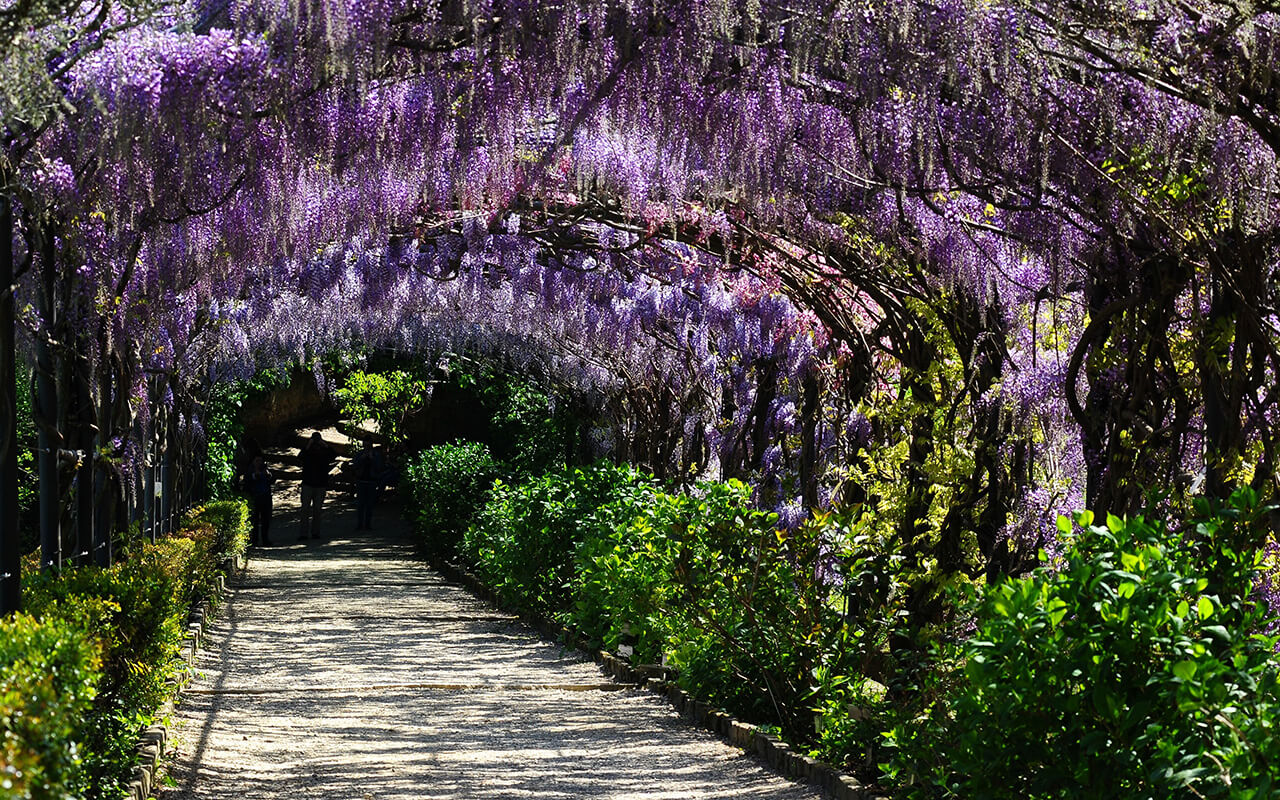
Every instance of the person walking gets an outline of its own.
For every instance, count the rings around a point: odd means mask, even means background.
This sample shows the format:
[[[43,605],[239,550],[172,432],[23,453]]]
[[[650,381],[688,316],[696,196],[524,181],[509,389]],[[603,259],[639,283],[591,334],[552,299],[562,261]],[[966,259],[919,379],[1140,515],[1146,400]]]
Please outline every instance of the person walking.
[[[244,480],[244,487],[249,499],[251,514],[251,545],[270,546],[269,531],[273,508],[272,485],[276,479],[266,466],[262,455],[257,455],[253,459],[250,469]]]
[[[325,443],[320,433],[316,430],[299,452],[302,470],[301,481],[301,527],[299,541],[309,538],[319,539],[319,525],[322,508],[329,484],[329,474],[337,458],[336,452]]]
[[[355,487],[357,518],[356,530],[371,530],[372,514],[377,492],[380,473],[375,462],[375,452],[369,439],[365,439],[361,450],[352,464]]]

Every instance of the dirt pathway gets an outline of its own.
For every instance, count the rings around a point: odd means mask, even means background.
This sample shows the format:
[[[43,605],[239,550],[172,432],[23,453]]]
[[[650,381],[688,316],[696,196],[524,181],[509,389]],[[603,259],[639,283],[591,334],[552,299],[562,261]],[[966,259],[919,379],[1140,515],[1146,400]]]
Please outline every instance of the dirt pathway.
[[[164,800],[324,798],[333,800],[447,798],[818,798],[817,792],[768,772],[759,762],[679,719],[667,702],[648,693],[616,688],[593,665],[446,582],[416,559],[404,525],[384,511],[371,532],[354,532],[354,512],[347,496],[331,497],[321,540],[297,542],[297,491],[294,483],[278,494],[272,548],[254,550],[248,572],[213,627],[197,664],[200,674],[178,706],[169,785],[159,792]]]

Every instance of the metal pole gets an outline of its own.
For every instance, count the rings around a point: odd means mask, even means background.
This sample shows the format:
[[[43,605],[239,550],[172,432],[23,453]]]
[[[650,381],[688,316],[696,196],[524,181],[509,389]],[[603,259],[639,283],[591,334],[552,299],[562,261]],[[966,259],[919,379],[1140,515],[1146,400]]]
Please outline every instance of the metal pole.
[[[164,536],[172,532],[172,516],[174,500],[173,494],[175,489],[173,478],[173,444],[171,415],[173,410],[166,407],[162,431],[160,489],[161,495],[159,499],[161,525],[159,533]]]
[[[16,375],[15,319],[13,242],[14,225],[10,187],[11,173],[6,165],[0,165],[0,613],[11,614],[21,608],[21,546],[18,519],[17,404]]]
[[[42,570],[59,569],[62,561],[59,500],[60,494],[57,453],[61,445],[61,438],[56,427],[58,423],[57,394],[54,374],[55,364],[46,336],[36,335],[37,391],[34,405],[38,425],[38,452],[37,456],[39,499],[39,516]],[[52,230],[44,230],[42,234],[42,271],[41,302],[46,330],[52,331],[57,323],[55,248]]]
[[[155,517],[156,469],[154,463],[154,447],[149,444],[144,468],[143,515],[142,521],[145,536],[151,541],[155,542]]]
[[[114,523],[114,499],[111,495],[112,489],[105,463],[97,463],[94,470],[94,504],[93,547],[94,561],[98,566],[109,567],[113,561],[112,544],[112,530]],[[102,322],[98,339],[98,388],[97,429],[94,442],[96,453],[105,453],[110,451],[111,429],[112,362],[107,353],[107,341],[106,323]]]

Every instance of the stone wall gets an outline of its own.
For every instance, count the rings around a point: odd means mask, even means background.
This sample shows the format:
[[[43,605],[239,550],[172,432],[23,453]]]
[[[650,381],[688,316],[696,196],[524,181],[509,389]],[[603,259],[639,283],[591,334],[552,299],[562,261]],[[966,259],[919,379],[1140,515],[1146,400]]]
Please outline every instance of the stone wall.
[[[291,434],[294,429],[312,422],[331,421],[336,417],[337,409],[319,390],[310,374],[299,370],[294,370],[289,385],[271,391],[264,399],[246,406],[241,411],[240,420],[244,428],[246,439],[255,439],[260,445],[267,447],[278,443],[280,436]]]

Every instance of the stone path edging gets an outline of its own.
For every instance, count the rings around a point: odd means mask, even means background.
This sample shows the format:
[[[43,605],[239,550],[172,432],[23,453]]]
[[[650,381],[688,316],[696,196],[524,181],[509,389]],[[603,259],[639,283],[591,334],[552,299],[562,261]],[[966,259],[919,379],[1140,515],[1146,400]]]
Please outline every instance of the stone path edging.
[[[632,667],[629,663],[606,651],[593,649],[585,636],[539,615],[519,611],[518,618],[547,638],[556,640],[591,657],[608,677],[621,685],[642,687],[667,698],[680,715],[716,735],[730,745],[757,756],[779,774],[813,785],[834,800],[888,800],[878,787],[867,785],[828,764],[797,752],[782,740],[734,717],[725,711],[692,697],[664,674],[660,677],[644,670]],[[463,566],[437,558],[431,560],[431,566],[446,577],[459,583],[477,597],[497,607],[503,607],[503,603],[491,587]]]
[[[226,601],[229,589],[228,578],[242,573],[247,567],[247,555],[237,558],[228,558],[226,571],[219,576],[214,596],[194,601],[190,608],[185,636],[178,654],[173,661],[173,673],[165,682],[169,688],[168,697],[155,712],[156,720],[163,720],[174,714],[176,701],[191,679],[196,655],[202,644],[207,624],[211,621],[215,605],[221,605]],[[145,728],[139,735],[135,745],[137,760],[123,800],[149,800],[156,787],[156,779],[166,747],[170,739],[170,730],[160,721]]]

